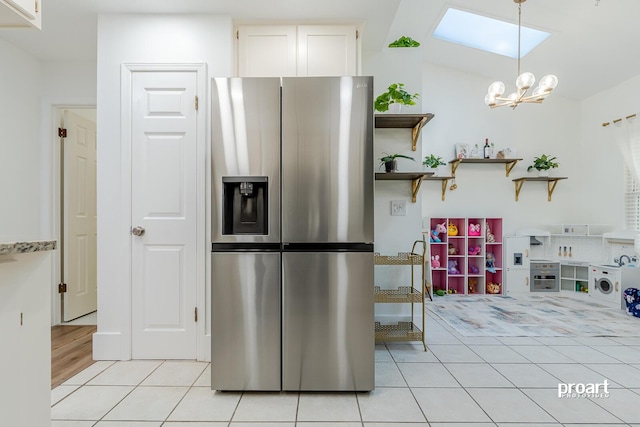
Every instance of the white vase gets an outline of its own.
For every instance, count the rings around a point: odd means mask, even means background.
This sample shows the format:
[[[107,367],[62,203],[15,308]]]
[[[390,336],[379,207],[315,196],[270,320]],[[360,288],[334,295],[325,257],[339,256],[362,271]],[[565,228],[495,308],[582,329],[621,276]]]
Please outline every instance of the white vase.
[[[400,114],[402,106],[402,104],[398,103],[390,103],[388,109],[388,113],[393,114]]]
[[[538,177],[549,177],[549,170],[539,170],[538,173]]]

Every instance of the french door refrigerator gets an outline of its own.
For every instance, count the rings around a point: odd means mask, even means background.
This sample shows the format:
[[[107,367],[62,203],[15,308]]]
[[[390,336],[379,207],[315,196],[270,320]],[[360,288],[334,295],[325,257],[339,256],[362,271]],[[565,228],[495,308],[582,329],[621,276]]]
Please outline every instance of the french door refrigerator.
[[[373,212],[373,82],[371,77],[306,77],[302,78],[272,78],[214,79],[212,86],[212,353],[212,388],[222,390],[265,390],[366,391],[374,389]]]

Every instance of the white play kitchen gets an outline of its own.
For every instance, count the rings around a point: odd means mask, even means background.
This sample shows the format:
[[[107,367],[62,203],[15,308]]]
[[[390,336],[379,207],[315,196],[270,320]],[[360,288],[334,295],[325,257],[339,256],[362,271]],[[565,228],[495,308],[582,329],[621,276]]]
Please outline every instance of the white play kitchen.
[[[448,294],[488,294],[501,295],[571,293],[611,307],[624,308],[623,293],[626,288],[636,288],[640,286],[640,271],[635,243],[637,233],[625,231],[613,231],[613,227],[602,225],[577,224],[550,225],[543,227],[520,228],[512,235],[503,235],[503,218],[455,217],[433,217],[429,219],[430,229],[429,233],[433,294],[441,296]]]
[[[505,284],[506,294],[517,294],[529,292],[569,292],[582,294],[595,302],[619,308],[624,308],[622,297],[625,288],[636,287],[640,284],[640,270],[634,244],[636,235],[632,232],[614,232],[611,227],[600,225],[578,224],[566,224],[558,226],[549,226],[542,228],[524,228],[517,231],[515,236],[505,236]]]

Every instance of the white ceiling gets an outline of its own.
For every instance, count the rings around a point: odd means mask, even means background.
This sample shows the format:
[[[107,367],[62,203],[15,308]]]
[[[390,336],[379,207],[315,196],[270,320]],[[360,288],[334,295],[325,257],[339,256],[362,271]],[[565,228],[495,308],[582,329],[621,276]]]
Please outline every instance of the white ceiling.
[[[298,0],[43,0],[43,22],[41,31],[29,29],[0,29],[0,37],[22,48],[44,61],[63,60],[96,61],[96,34],[97,14],[105,13],[201,13],[230,15],[236,22],[299,22],[318,23],[345,22],[361,24],[363,51],[378,51],[401,35],[408,35],[422,43],[420,50],[427,62],[486,76],[489,82],[500,78],[510,87],[514,85],[517,64],[516,60],[435,39],[429,36],[448,7],[453,7],[502,19],[517,23],[517,4],[510,0],[322,0],[314,2]],[[522,5],[522,24],[551,32],[552,36],[522,60],[522,71],[531,71],[539,78],[546,74],[555,74],[559,77],[558,95],[580,100],[618,84],[640,73],[640,57],[636,46],[640,38],[640,0],[599,0],[565,0],[529,0]]]

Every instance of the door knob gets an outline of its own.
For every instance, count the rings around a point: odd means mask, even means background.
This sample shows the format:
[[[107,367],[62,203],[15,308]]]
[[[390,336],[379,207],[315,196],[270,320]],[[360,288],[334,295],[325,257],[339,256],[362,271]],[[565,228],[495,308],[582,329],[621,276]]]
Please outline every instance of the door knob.
[[[145,230],[144,228],[140,226],[137,226],[132,228],[131,233],[135,236],[141,237],[142,236],[145,234]]]

